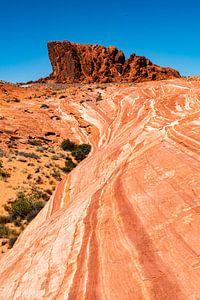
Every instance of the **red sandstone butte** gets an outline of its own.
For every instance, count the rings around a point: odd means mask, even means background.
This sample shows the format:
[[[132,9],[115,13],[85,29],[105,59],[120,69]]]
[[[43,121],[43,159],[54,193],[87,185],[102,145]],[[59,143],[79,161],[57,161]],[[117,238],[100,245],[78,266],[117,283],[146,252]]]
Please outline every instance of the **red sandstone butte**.
[[[200,299],[200,241],[199,237],[200,227],[200,133],[200,81],[186,81],[178,79],[134,84],[109,85],[95,88],[92,84],[87,92],[86,85],[78,90],[90,97],[92,89],[102,94],[102,100],[97,103],[93,101],[80,102],[72,91],[68,99],[50,99],[65,125],[66,132],[74,132],[80,141],[92,144],[93,152],[82,162],[60,183],[51,199],[39,214],[24,231],[14,246],[0,262],[0,299],[13,300],[47,299],[94,300],[130,300],[134,299],[171,300],[192,300]],[[87,134],[84,128],[79,128],[76,115],[91,124],[91,133]]]
[[[48,42],[48,51],[53,71],[49,78],[43,79],[43,81],[63,82],[70,83],[80,82],[84,83],[103,82],[131,82],[136,81],[157,80],[174,78],[180,76],[179,72],[170,68],[162,68],[154,64],[143,56],[137,56],[133,54],[126,60],[123,52],[112,46],[107,48],[103,46],[86,44],[78,44],[67,41],[61,42]]]

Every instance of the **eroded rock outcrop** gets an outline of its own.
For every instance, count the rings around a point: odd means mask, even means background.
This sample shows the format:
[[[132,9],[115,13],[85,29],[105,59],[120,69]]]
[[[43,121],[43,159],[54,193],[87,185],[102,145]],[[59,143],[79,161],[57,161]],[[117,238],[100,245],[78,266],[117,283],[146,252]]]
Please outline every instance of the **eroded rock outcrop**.
[[[191,300],[200,298],[199,278],[200,278],[199,240],[200,220],[199,216],[200,198],[200,171],[200,138],[199,134],[200,118],[200,81],[171,80],[169,81],[140,83],[132,86],[128,84],[101,86],[86,86],[69,90],[69,97],[50,98],[49,102],[60,116],[62,123],[62,131],[76,136],[80,141],[92,144],[93,152],[59,184],[55,193],[42,211],[28,227],[10,251],[0,263],[0,298],[8,300],[47,299],[93,300],[98,299],[130,300],[134,299],[171,300]],[[78,126],[77,120],[82,119],[91,124],[91,131],[87,134],[86,129]],[[101,102],[89,101],[94,90],[102,95]],[[81,93],[86,100],[80,101]],[[38,127],[42,126],[42,122],[38,122]]]
[[[111,46],[107,48],[103,46],[84,44],[78,44],[67,41],[61,42],[48,42],[48,51],[53,71],[49,78],[43,80],[48,80],[56,82],[65,82],[69,83],[80,82],[86,83],[99,82],[127,82],[151,80],[158,80],[179,77],[181,76],[176,70],[169,68],[162,68],[154,64],[149,60],[142,56],[137,56],[133,54],[126,60],[123,52],[114,47]]]

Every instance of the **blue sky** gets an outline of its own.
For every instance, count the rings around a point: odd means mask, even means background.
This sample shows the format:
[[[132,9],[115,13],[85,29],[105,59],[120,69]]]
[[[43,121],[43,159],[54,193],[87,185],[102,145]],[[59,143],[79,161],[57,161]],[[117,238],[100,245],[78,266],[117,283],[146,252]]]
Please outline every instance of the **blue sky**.
[[[144,1],[126,0],[122,1],[114,0],[107,1],[103,0],[99,1],[90,0],[80,1],[48,0],[20,1],[1,1],[0,16],[1,39],[0,46],[0,79],[16,82],[28,81],[47,75],[52,71],[48,57],[46,43],[51,40],[68,40],[79,43],[101,44],[107,46],[112,45],[116,46],[124,52],[127,57],[132,53],[139,55],[144,55],[152,60],[156,64],[173,67],[180,71],[182,75],[200,75],[200,41],[199,37],[200,23],[199,13],[200,9],[200,2],[196,1],[174,0],[159,0]]]

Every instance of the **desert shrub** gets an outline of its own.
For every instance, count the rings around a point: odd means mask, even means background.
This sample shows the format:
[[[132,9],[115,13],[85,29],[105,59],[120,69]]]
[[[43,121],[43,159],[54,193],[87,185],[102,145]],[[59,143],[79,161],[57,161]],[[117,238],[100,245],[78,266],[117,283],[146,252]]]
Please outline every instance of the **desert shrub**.
[[[27,223],[23,221],[25,221],[29,222],[38,214],[40,210],[44,207],[45,203],[43,200],[43,195],[44,193],[48,198],[49,196],[43,192],[38,191],[34,190],[32,194],[27,196],[26,196],[24,192],[19,192],[14,202],[10,202],[4,206],[9,215],[5,216],[0,216],[0,238],[5,238],[10,240],[8,242],[9,248],[12,248],[20,233],[25,227],[23,226]],[[16,226],[21,228],[19,231],[10,228],[5,224],[8,223],[12,223]],[[42,200],[38,200],[38,199],[42,199]]]
[[[157,75],[156,74],[155,72],[153,75],[152,73],[152,80],[156,80]]]
[[[78,148],[84,155],[88,155],[90,153],[91,149],[91,145],[87,144],[82,144],[78,146]]]
[[[55,168],[53,168],[53,170],[51,174],[57,181],[60,181],[61,179],[61,175],[59,170]]]
[[[43,193],[42,198],[44,201],[48,201],[50,197],[49,194],[45,193]]]
[[[32,179],[32,174],[28,174],[27,177],[28,180]]]
[[[0,157],[3,157],[5,154],[3,150],[1,148],[0,150]]]
[[[37,202],[33,202],[33,210],[37,211],[38,213],[44,206],[44,202],[42,201],[35,201]]]
[[[23,192],[19,192],[17,196],[17,199],[13,202],[11,204],[9,213],[13,218],[15,220],[25,219],[29,221],[33,219],[29,216],[36,216],[40,210],[44,207],[44,202],[34,200],[39,198],[39,196],[36,196],[36,194],[26,197],[24,193]]]
[[[30,158],[39,159],[40,158],[37,154],[33,153],[23,152],[25,151],[19,151],[17,154],[20,156],[25,156],[23,157]]]
[[[45,136],[55,136],[57,134],[55,132],[49,131],[45,133]]]
[[[39,140],[33,139],[28,139],[28,144],[35,146],[41,146],[42,144],[43,143]]]
[[[79,162],[85,159],[86,157],[84,153],[79,149],[75,149],[77,150],[72,151],[72,156],[77,160],[75,161]]]
[[[0,216],[0,224],[2,225],[7,223],[7,217],[5,216]]]
[[[17,235],[17,231],[9,228],[8,226],[1,224],[0,225],[0,238],[8,238],[12,235]]]
[[[39,107],[43,109],[48,109],[50,107],[46,104],[43,104]]]
[[[38,202],[33,203],[32,209],[28,214],[26,217],[26,220],[29,222],[33,220],[39,212],[44,206],[44,202],[40,201],[36,201]]]
[[[103,100],[102,96],[100,92],[99,91],[96,97],[96,102],[101,101]]]
[[[52,195],[52,191],[50,189],[46,189],[45,192],[50,195]]]
[[[5,210],[5,211],[9,212],[10,210],[10,206],[7,204],[3,205],[3,206]]]
[[[36,151],[41,152],[43,152],[47,149],[44,147],[40,146],[36,148]]]
[[[65,173],[69,173],[72,169],[69,168],[65,166],[60,169]]]
[[[71,157],[67,156],[65,158],[66,161],[72,161]]]
[[[20,219],[15,219],[17,220],[13,220],[15,221],[13,222],[16,227],[21,227],[22,224]]]
[[[78,162],[79,162],[86,158],[89,153],[90,153],[91,149],[91,145],[87,144],[80,144],[82,145],[78,145],[74,151],[72,151],[72,155],[77,161]]]
[[[47,152],[54,153],[55,153],[55,149],[53,147],[49,147],[47,150],[49,151]]]
[[[7,171],[0,167],[0,179],[5,179],[9,177],[10,177],[10,175]]]
[[[62,168],[62,171],[66,173],[69,173],[72,169],[76,167],[77,164],[73,162],[71,158],[69,157],[67,157],[65,163],[65,167]]]
[[[0,224],[0,238],[7,238],[9,235],[10,229],[5,225],[4,224]]]
[[[57,155],[55,154],[51,156],[51,159],[54,160],[59,160],[60,157]]]
[[[76,148],[76,144],[68,139],[64,140],[61,144],[61,148],[65,151],[72,151]]]
[[[14,219],[19,218],[25,218],[31,211],[33,207],[32,205],[32,201],[29,201],[31,200],[24,197],[20,197],[11,204],[11,208],[10,212]]]
[[[61,148],[66,151],[71,151],[72,154],[75,159],[79,162],[86,158],[86,157],[89,153],[91,150],[91,145],[87,144],[83,144],[77,145],[73,142],[68,139],[66,140],[64,140],[61,144]]]
[[[8,215],[9,216],[0,216],[0,224],[4,225],[3,224],[11,223],[13,220],[13,218],[12,217]]]
[[[33,201],[42,199],[46,201],[48,196],[45,192],[36,188],[33,188],[32,190],[32,194],[29,196],[29,200],[30,199]]]
[[[1,246],[3,246],[7,244],[7,240],[4,240],[1,242]]]
[[[35,189],[35,191],[33,191],[33,193],[28,197],[33,201],[38,200],[42,200],[41,199],[45,201],[48,201],[49,199],[49,195],[45,192],[41,190]]]

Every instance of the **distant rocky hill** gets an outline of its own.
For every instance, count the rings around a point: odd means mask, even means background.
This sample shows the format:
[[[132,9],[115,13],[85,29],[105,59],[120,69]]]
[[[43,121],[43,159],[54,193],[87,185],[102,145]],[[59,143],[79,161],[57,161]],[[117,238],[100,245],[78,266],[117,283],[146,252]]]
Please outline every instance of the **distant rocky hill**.
[[[38,80],[42,81],[74,83],[76,82],[91,83],[98,82],[102,83],[107,82],[128,82],[152,80],[158,80],[176,78],[180,77],[179,72],[171,68],[163,68],[154,64],[143,56],[137,56],[133,54],[126,60],[123,52],[112,46],[107,48],[103,46],[86,44],[78,44],[67,41],[59,42],[48,42],[48,51],[53,71],[49,77]]]
[[[0,80],[0,85],[5,85],[3,84],[10,85],[15,85],[13,83],[5,81],[6,80]]]

